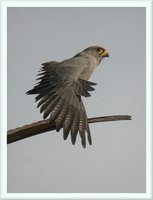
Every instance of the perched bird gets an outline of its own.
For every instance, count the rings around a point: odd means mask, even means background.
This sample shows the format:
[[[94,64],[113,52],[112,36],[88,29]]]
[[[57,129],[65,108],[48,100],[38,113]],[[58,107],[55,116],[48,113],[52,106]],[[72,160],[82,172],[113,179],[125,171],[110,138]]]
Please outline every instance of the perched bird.
[[[50,123],[55,123],[56,127],[56,131],[60,131],[61,128],[63,128],[63,137],[65,141],[69,134],[71,134],[71,138],[72,144],[75,144],[78,131],[81,138],[82,145],[85,149],[86,145],[86,133],[90,146],[92,143],[92,141],[89,127],[87,119],[87,115],[82,101],[81,96],[87,97],[91,96],[89,92],[94,90],[93,86],[97,83],[89,82],[88,80],[96,67],[97,67],[104,57],[109,57],[108,51],[101,47],[97,46],[91,46],[82,51],[71,58],[58,62],[54,61],[43,63],[42,69],[38,75],[40,77],[35,80],[40,80],[37,84],[33,89],[29,90],[26,94],[37,94],[35,100],[38,101],[39,100],[37,107],[40,107],[40,113],[44,112],[43,118],[46,119],[50,114]]]

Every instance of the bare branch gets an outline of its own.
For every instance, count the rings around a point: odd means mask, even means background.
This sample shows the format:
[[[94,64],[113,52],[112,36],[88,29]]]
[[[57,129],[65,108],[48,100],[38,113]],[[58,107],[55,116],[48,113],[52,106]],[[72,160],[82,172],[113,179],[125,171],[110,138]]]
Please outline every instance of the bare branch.
[[[34,123],[22,126],[23,127],[16,128],[12,130],[8,130],[7,140],[7,144],[15,142],[32,136],[40,134],[46,132],[51,131],[56,129],[55,124],[51,124],[49,120],[43,120]],[[106,122],[110,121],[127,120],[131,120],[131,116],[127,115],[116,115],[112,116],[105,116],[101,117],[89,118],[88,121],[89,123]]]

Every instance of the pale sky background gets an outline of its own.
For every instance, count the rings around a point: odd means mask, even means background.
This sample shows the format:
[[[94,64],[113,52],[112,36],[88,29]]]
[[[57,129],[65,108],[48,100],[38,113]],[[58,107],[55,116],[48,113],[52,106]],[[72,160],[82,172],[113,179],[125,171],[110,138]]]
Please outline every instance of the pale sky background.
[[[54,132],[49,132],[16,142],[8,145],[8,192],[23,193],[59,193],[63,192],[98,193],[144,193],[146,188],[145,165],[145,148],[146,132],[145,115],[146,109],[145,102],[146,70],[145,27],[145,8],[8,8],[8,121],[8,129],[12,129],[23,125],[42,120],[42,115],[36,107],[35,96],[29,96],[24,93],[33,87],[36,82],[36,75],[43,62],[54,60],[59,61],[73,56],[80,51],[92,45],[98,45],[102,46],[108,50],[110,54],[96,70],[90,80],[97,83],[96,90],[91,93],[92,97],[83,99],[86,109],[88,117],[95,117],[107,115],[124,114],[132,115],[132,121],[105,122],[90,125],[93,143],[93,146],[87,145],[86,150],[82,148],[79,136],[75,146],[72,145],[69,138],[65,141],[63,140],[62,131],[58,133]]]

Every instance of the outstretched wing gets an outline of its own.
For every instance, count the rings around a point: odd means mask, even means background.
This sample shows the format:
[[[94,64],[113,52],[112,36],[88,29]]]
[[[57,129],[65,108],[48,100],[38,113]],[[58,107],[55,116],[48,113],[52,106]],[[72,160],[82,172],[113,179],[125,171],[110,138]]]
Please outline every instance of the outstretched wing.
[[[31,90],[28,91],[27,94],[37,94],[35,99],[39,102],[37,107],[40,107],[40,113],[44,112],[43,118],[46,119],[50,114],[50,119],[51,123],[55,122],[56,126],[56,132],[63,128],[63,138],[66,140],[70,132],[72,144],[75,144],[77,135],[79,131],[81,139],[82,145],[84,148],[86,145],[86,131],[87,135],[90,146],[92,143],[89,126],[88,124],[86,112],[82,101],[81,96],[85,96],[86,97],[90,96],[89,91],[95,90],[92,86],[97,85],[95,83],[80,79],[76,79],[69,71],[69,67],[63,67],[62,69],[58,62],[54,62],[44,63],[41,71],[40,71],[37,85]]]

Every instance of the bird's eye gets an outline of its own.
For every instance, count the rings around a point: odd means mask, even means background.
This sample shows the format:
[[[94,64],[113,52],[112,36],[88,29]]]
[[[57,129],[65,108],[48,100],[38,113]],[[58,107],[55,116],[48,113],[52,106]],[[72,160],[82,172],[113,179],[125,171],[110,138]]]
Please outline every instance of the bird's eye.
[[[100,48],[97,48],[97,51],[100,56],[102,54],[104,50]]]

